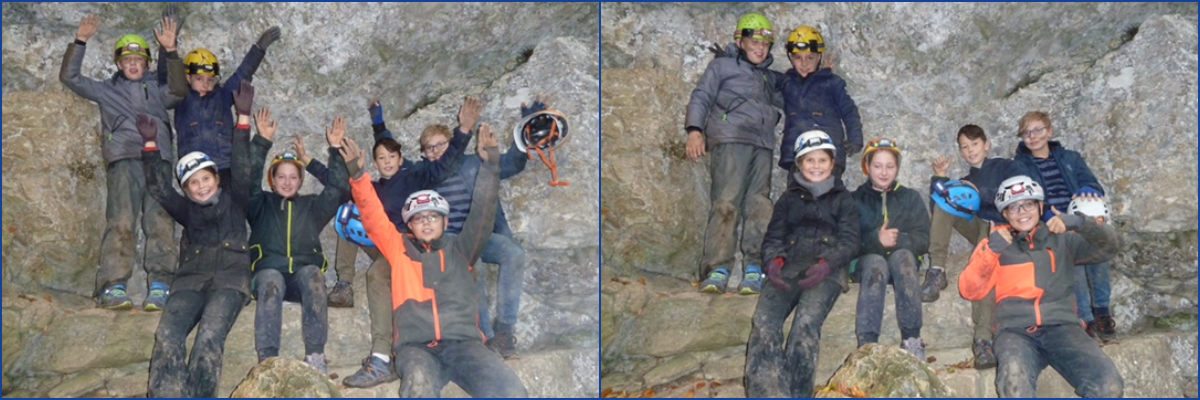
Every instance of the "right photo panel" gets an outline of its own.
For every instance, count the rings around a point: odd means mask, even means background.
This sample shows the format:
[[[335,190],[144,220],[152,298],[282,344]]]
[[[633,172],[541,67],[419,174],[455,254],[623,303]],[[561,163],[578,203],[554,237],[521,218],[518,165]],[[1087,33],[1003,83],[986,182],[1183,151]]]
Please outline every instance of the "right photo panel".
[[[1197,79],[1197,4],[1156,3],[1029,4],[1025,3],[601,3],[601,96],[601,397],[1195,397],[1197,393]]]

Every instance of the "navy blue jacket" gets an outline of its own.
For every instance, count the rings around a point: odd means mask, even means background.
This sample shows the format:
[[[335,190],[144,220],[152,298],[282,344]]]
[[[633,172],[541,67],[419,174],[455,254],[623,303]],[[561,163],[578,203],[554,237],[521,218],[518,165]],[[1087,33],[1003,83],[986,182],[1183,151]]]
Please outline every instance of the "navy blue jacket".
[[[455,202],[450,202],[451,216],[457,213],[468,214],[472,203],[472,190],[483,161],[477,154],[464,156],[461,165],[456,172],[462,179],[463,184],[471,186],[466,188],[468,194],[465,201]],[[528,158],[527,154],[522,152],[514,145],[500,157],[500,180],[507,179],[520,173],[525,169]],[[493,232],[511,237],[513,237],[513,233],[508,223],[502,207],[498,203],[494,225]],[[447,232],[458,234],[462,228],[462,224],[452,224],[447,226]],[[443,189],[440,184],[437,189]]]
[[[975,215],[980,218],[999,224],[1008,224],[995,205],[995,198],[1001,183],[1008,178],[1020,175],[1027,175],[1032,176],[1021,163],[1013,160],[1001,158],[990,158],[985,160],[980,168],[970,167],[969,174],[959,179],[971,182],[977,188],[981,198],[980,210]],[[948,177],[932,176],[929,193],[933,193],[934,185],[938,182],[950,181]],[[931,207],[936,207],[931,201]]]
[[[200,151],[211,157],[221,171],[230,168],[232,145],[232,132],[234,127],[233,102],[233,92],[239,87],[242,80],[251,81],[254,74],[265,57],[265,52],[256,45],[252,45],[236,71],[223,84],[218,83],[212,92],[204,96],[189,87],[188,94],[177,107],[174,114],[174,125],[177,130],[177,139],[178,153],[180,157],[194,151]],[[163,70],[165,63],[160,63],[159,70]]]
[[[472,136],[463,132],[457,127],[453,131],[453,136],[443,157],[436,161],[424,160],[420,162],[415,162],[405,159],[399,171],[389,179],[380,179],[374,183],[374,187],[387,215],[399,232],[409,232],[402,218],[402,212],[405,202],[410,195],[418,191],[432,189],[435,183],[440,182],[456,166]],[[375,134],[376,141],[386,137],[392,137],[391,132],[384,127]],[[348,188],[348,181],[338,183],[343,184]]]
[[[1068,189],[1073,194],[1077,194],[1083,187],[1089,187],[1105,195],[1104,190],[1082,157],[1078,152],[1064,148],[1058,141],[1048,141],[1051,156],[1062,172],[1063,177]],[[1024,142],[1019,142],[1014,160],[1021,163],[1029,172],[1029,176],[1039,183],[1044,189],[1045,183],[1036,164],[1036,160]]]
[[[786,114],[783,139],[781,143],[779,167],[790,171],[794,163],[795,155],[794,147],[795,141],[803,132],[816,129],[822,130],[831,136],[837,149],[834,162],[844,167],[846,161],[845,142],[862,148],[863,144],[862,124],[856,103],[847,93],[845,81],[828,69],[821,69],[802,79],[795,69],[787,70],[781,85]]]

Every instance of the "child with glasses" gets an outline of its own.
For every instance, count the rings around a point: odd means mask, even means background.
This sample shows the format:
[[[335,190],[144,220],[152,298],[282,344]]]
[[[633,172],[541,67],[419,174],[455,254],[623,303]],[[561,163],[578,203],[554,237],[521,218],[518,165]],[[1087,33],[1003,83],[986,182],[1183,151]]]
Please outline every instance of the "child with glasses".
[[[979,301],[994,293],[997,302],[995,312],[995,352],[999,361],[995,384],[999,397],[1031,398],[1036,395],[1038,376],[1048,366],[1054,368],[1075,390],[1080,397],[1123,397],[1123,380],[1113,362],[1081,326],[1072,289],[1077,266],[1105,262],[1120,248],[1119,238],[1114,228],[1088,217],[1063,213],[1045,206],[1045,189],[1029,176],[1018,176],[1001,182],[994,201],[1007,222],[999,224],[991,223],[989,235],[980,241],[958,283],[959,293],[968,300]]]
[[[1022,140],[1018,145],[1014,159],[1025,165],[1032,178],[1045,188],[1047,209],[1053,208],[1059,211],[1066,211],[1074,198],[1100,200],[1106,193],[1080,153],[1066,148],[1059,142],[1052,139],[1055,131],[1048,113],[1038,111],[1027,112],[1019,121],[1018,135]],[[1089,334],[1103,343],[1114,342],[1116,333],[1115,323],[1110,310],[1111,297],[1110,262],[1081,266],[1084,274],[1079,292],[1086,295],[1079,297],[1079,316],[1086,323]],[[1044,220],[1053,216],[1047,212]]]
[[[777,87],[782,74],[767,68],[774,62],[770,52],[776,37],[769,19],[760,14],[750,13],[741,18],[734,33],[735,42],[726,47],[727,56],[713,58],[691,94],[685,118],[686,156],[697,163],[702,156],[711,153],[712,159],[708,166],[711,177],[710,205],[700,266],[700,292],[719,294],[725,293],[730,275],[736,270],[733,265],[739,245],[737,227],[742,224],[740,247],[745,265],[739,293],[746,295],[758,294],[761,289],[763,274],[756,262],[761,259],[760,246],[771,211],[770,188],[770,173],[776,129],[780,116],[776,108],[782,108],[783,102]]]
[[[862,124],[856,103],[848,94],[845,81],[828,67],[830,60],[826,60],[826,43],[820,31],[808,25],[799,27],[789,34],[785,51],[793,67],[787,71],[781,87],[785,108],[786,116],[779,166],[791,172],[793,165],[792,143],[803,132],[811,130],[821,130],[829,134],[838,150],[835,160],[834,176],[840,179],[846,167],[847,158],[856,155],[863,147]],[[821,68],[822,62],[827,67]]]

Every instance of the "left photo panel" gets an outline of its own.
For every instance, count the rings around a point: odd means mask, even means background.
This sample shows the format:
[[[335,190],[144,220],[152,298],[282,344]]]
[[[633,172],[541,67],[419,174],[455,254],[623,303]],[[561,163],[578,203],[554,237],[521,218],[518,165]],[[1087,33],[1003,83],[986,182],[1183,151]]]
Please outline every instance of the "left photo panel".
[[[593,3],[4,3],[2,11],[3,38],[3,395],[22,397],[596,397],[600,390],[600,5]]]

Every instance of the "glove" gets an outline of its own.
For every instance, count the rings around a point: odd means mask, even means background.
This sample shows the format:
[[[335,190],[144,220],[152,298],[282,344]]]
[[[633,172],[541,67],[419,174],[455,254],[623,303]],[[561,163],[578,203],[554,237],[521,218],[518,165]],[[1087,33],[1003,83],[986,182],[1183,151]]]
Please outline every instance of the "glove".
[[[719,58],[726,57],[727,54],[724,48],[722,48],[718,43],[713,43],[707,48],[710,52],[714,54],[714,58]]]
[[[372,124],[384,124],[383,114],[383,110],[381,104],[377,101],[370,103],[368,109],[371,118]]]
[[[998,254],[1002,253],[1005,249],[1011,245],[1010,241],[1005,238],[1000,232],[1001,231],[997,230],[991,233],[988,238],[988,246],[994,253]]]
[[[773,286],[780,291],[786,291],[790,290],[790,285],[782,278],[782,271],[784,264],[784,259],[781,257],[776,257],[769,262],[766,273],[768,278]]]
[[[798,282],[800,289],[810,289],[816,286],[828,276],[831,272],[830,266],[828,264],[823,258],[819,262],[810,267],[806,273],[806,278]]]
[[[843,146],[848,158],[857,154],[861,151],[862,146],[851,144],[847,144]]]
[[[138,132],[142,138],[143,144],[157,140],[157,122],[146,114],[138,114],[136,121],[136,125]]]
[[[168,6],[162,13],[162,18],[169,18],[173,20],[177,23],[177,28],[176,32],[177,36],[182,30],[184,23],[184,17],[180,13],[177,4],[172,3],[168,5]]]
[[[258,40],[257,45],[265,52],[269,46],[281,38],[281,33],[279,26],[272,26],[272,27],[263,32]]]
[[[1104,196],[1099,191],[1091,187],[1085,186],[1078,191],[1075,195],[1078,196],[1093,195],[1099,197]]]
[[[254,94],[254,89],[252,85],[245,80],[242,80],[239,88],[234,93],[234,105],[238,116],[244,115],[248,116],[251,114],[251,110]]]

